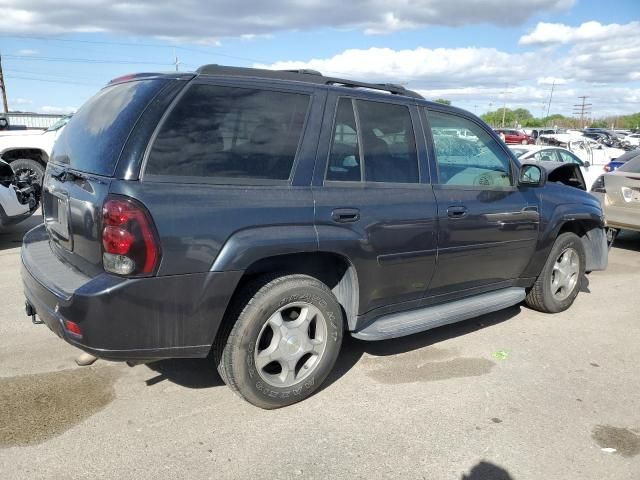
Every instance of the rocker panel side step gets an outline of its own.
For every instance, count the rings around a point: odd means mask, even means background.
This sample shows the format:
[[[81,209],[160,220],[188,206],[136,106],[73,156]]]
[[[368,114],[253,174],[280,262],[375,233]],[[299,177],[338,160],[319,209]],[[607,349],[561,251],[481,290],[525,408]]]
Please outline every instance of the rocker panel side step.
[[[524,288],[512,287],[486,293],[444,304],[426,307],[414,310],[386,315],[379,318],[358,332],[352,332],[352,336],[361,340],[374,341],[400,337],[439,327],[503,309],[516,304],[524,300],[526,295]]]

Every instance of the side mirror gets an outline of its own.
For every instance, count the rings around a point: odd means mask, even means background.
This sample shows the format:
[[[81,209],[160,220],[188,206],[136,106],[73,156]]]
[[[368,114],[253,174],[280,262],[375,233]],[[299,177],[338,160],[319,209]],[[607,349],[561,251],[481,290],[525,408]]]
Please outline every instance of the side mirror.
[[[544,185],[546,180],[546,176],[544,170],[540,166],[533,164],[523,164],[520,169],[520,172],[518,182],[520,186],[538,187]]]
[[[592,164],[588,161],[584,161],[583,163],[584,167],[588,169],[591,165]]]

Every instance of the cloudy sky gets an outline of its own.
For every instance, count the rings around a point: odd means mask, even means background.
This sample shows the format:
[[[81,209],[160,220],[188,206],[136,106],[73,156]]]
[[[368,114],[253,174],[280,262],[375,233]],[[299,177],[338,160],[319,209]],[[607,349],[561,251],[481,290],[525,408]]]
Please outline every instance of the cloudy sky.
[[[276,68],[314,68],[328,75],[349,77],[375,82],[396,82],[421,92],[428,99],[443,97],[478,114],[504,106],[529,108],[535,116],[545,112],[552,83],[556,83],[551,111],[570,115],[580,95],[588,95],[595,116],[640,112],[640,0],[341,0],[187,0],[168,2],[149,0],[130,2],[114,0],[0,0],[0,48],[11,109],[47,112],[71,111],[79,106],[110,79],[129,72],[173,70],[176,55],[180,70],[188,71],[207,63]]]

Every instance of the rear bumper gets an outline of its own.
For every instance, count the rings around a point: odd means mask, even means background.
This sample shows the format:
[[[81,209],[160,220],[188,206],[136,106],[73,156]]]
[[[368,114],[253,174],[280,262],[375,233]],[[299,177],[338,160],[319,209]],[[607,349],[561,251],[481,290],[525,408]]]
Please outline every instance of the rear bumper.
[[[51,249],[44,226],[39,226],[26,234],[22,250],[22,276],[26,300],[35,310],[39,318],[55,333],[69,343],[98,357],[113,360],[146,360],[179,357],[204,357],[209,352],[228,303],[243,272],[211,272],[183,275],[132,279],[128,279],[104,273],[94,277],[87,277],[59,259]],[[65,319],[77,323],[82,333],[81,337],[67,331],[64,325]]]

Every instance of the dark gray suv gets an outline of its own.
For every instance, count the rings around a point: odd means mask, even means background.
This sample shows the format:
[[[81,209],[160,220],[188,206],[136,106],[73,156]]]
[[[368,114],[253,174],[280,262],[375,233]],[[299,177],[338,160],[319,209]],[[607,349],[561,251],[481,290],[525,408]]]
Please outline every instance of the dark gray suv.
[[[578,292],[584,272],[606,268],[607,251],[600,203],[584,190],[580,171],[530,164],[521,166],[492,130],[474,115],[453,107],[429,102],[401,86],[363,83],[327,77],[313,71],[269,71],[210,65],[192,74],[141,74],[116,79],[85,104],[69,122],[56,144],[44,178],[43,204],[44,224],[26,233],[22,252],[27,313],[75,346],[105,359],[136,361],[213,355],[223,380],[247,401],[264,408],[276,408],[304,399],[320,386],[336,362],[344,333],[363,340],[381,340],[422,331],[523,302],[546,313],[568,309]]]

